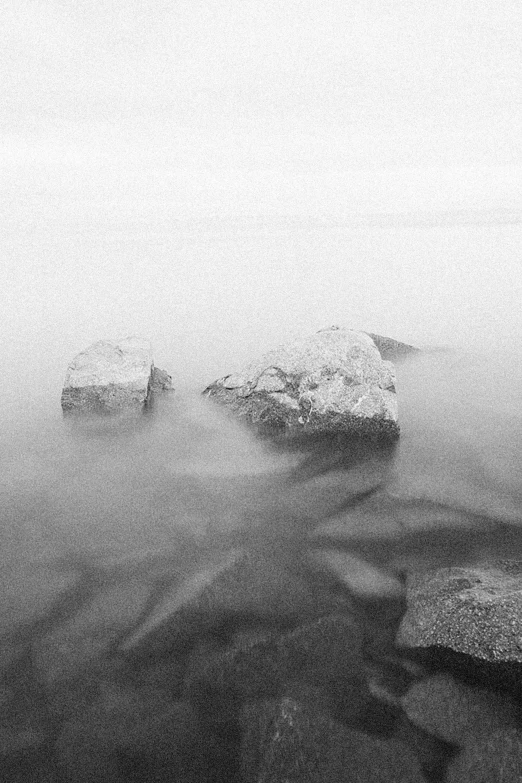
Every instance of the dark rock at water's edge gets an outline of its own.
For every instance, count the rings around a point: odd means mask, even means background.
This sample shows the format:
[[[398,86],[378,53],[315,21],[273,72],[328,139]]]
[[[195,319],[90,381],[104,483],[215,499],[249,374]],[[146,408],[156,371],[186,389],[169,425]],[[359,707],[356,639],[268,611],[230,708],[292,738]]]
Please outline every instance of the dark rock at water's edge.
[[[413,574],[408,577],[407,590],[407,610],[399,629],[397,641],[400,646],[411,648],[446,648],[482,661],[497,663],[522,663],[522,563],[517,561],[503,561],[495,563],[463,568],[444,568],[420,574]]]
[[[151,394],[172,389],[171,377],[166,373],[154,367],[152,356],[152,347],[148,340],[135,337],[130,337],[119,341],[98,341],[80,353],[73,359],[68,368],[61,397],[61,404],[64,412],[99,414],[104,413],[120,413],[124,411],[140,411],[151,401]]]
[[[421,350],[411,345],[403,343],[391,338],[372,333],[367,332],[374,342],[383,360],[387,360],[397,362],[413,354],[421,353]]]
[[[319,435],[343,435],[378,441],[394,441],[399,435],[399,430],[394,368],[391,362],[383,361],[373,341],[367,334],[333,326],[305,338],[272,350],[237,373],[225,376],[207,387],[203,393],[228,408],[231,412],[255,427],[260,433],[288,438],[313,438]]]
[[[150,391],[154,393],[174,390],[172,383],[172,378],[169,374],[157,367],[153,366],[152,371]]]

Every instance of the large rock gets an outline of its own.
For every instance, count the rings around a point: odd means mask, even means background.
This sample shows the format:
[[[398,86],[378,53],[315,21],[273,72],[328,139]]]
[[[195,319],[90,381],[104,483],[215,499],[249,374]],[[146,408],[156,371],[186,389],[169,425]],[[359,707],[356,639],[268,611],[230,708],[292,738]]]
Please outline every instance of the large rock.
[[[400,625],[397,641],[399,645],[415,648],[442,647],[488,662],[522,662],[522,562],[504,561],[495,564],[472,568],[446,568],[431,572],[413,575],[408,579],[407,594],[408,609]]]
[[[106,413],[117,412],[127,409],[140,409],[150,401],[151,392],[172,388],[170,376],[154,367],[150,341],[140,338],[130,337],[120,341],[98,341],[77,355],[68,367],[61,398],[62,408],[66,411],[80,411],[96,413]]]
[[[203,393],[224,404],[236,414],[265,432],[292,435],[345,434],[380,440],[394,440],[399,434],[399,430],[394,368],[390,362],[383,361],[372,339],[366,334],[342,328],[333,327],[269,352],[237,373],[225,376],[209,386]]]

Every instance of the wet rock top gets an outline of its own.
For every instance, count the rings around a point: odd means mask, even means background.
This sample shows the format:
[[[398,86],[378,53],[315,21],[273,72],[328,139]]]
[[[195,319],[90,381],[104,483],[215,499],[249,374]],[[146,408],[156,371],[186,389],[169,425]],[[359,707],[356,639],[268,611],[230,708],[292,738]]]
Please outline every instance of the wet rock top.
[[[64,411],[115,412],[130,408],[140,409],[149,399],[151,391],[161,391],[172,388],[170,376],[154,367],[151,344],[148,340],[136,337],[129,337],[119,341],[102,340],[93,344],[76,356],[69,365],[65,378],[61,401]]]
[[[368,437],[395,438],[399,432],[394,368],[390,362],[383,361],[372,339],[364,333],[333,327],[270,351],[238,372],[219,379],[205,390],[205,394],[214,398],[251,423],[275,431],[285,430],[288,434],[315,433],[347,433]]]
[[[64,385],[68,387],[79,387],[121,382],[141,384],[148,382],[153,361],[152,356],[152,346],[148,340],[135,337],[131,337],[118,341],[100,340],[81,352],[74,358],[69,366]]]
[[[408,608],[399,629],[398,644],[414,648],[435,646],[443,647],[481,659],[491,661],[522,662],[522,563],[514,561],[504,561],[472,568],[445,568],[423,574],[411,575],[408,581]]]

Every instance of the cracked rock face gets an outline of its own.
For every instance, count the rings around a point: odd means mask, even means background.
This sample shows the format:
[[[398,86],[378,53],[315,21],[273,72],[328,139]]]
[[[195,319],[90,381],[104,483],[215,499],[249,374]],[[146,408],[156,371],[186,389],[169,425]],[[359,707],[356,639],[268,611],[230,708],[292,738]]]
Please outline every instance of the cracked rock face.
[[[149,400],[151,392],[171,388],[171,377],[154,367],[151,344],[148,340],[135,337],[130,337],[120,341],[98,341],[77,355],[68,367],[61,398],[62,409],[66,412],[108,413],[119,412],[126,409],[141,409]]]
[[[224,404],[241,417],[266,432],[284,432],[289,435],[310,434],[351,434],[379,440],[391,440],[399,436],[398,413],[395,386],[395,371],[390,361],[383,361],[373,340],[365,333],[333,327],[271,351],[239,372],[217,380],[206,389],[204,394]]]

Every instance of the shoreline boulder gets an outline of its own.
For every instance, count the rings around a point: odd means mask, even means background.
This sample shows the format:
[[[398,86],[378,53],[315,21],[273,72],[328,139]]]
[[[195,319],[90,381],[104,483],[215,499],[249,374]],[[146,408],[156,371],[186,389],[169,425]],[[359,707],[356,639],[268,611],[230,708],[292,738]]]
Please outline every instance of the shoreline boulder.
[[[291,437],[333,435],[357,436],[373,440],[395,440],[399,435],[399,429],[394,367],[391,362],[383,361],[374,342],[366,333],[331,326],[309,337],[280,347],[267,353],[238,372],[219,379],[205,389],[203,394],[226,406],[230,410],[265,434],[283,434]]]
[[[407,610],[401,622],[396,641],[398,646],[413,649],[434,647],[443,648],[469,656],[480,661],[522,663],[522,562],[505,560],[471,567],[439,569],[422,573],[413,573],[407,579]]]
[[[64,412],[115,413],[125,410],[140,410],[150,402],[152,392],[172,389],[170,376],[154,367],[150,341],[132,336],[119,341],[102,340],[93,344],[74,357],[67,370],[61,397],[61,404]]]

